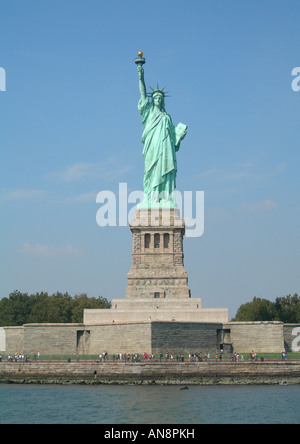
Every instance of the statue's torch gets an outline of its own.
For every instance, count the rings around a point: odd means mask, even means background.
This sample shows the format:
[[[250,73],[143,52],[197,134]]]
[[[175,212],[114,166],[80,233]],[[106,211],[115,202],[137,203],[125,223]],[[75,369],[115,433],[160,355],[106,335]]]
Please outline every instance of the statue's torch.
[[[144,55],[143,51],[141,51],[138,53],[138,57],[135,60],[135,62],[138,67],[140,66],[142,67],[146,62],[145,58],[142,56]]]

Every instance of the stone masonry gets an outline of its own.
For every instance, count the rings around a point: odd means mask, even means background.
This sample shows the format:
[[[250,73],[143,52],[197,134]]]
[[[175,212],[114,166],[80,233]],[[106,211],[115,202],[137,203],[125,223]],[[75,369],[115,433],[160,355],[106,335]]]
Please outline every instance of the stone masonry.
[[[132,258],[132,266],[128,276],[128,285],[126,293],[126,298],[131,299],[151,299],[178,298],[182,299],[190,297],[190,292],[188,286],[188,276],[184,268],[183,239],[185,230],[184,221],[180,219],[178,210],[138,210],[135,220],[130,223],[130,228],[132,232],[133,241]]]
[[[216,353],[230,345],[232,350],[238,353],[249,353],[253,351],[260,353],[281,353],[289,341],[291,346],[291,338],[295,339],[291,333],[294,329],[300,330],[300,325],[286,326],[279,322],[263,322],[223,323],[147,321],[148,322],[125,322],[88,325],[89,324],[28,324],[21,327],[3,327],[2,332],[1,347],[0,352],[5,354],[24,353],[30,355],[40,353],[46,355],[96,355],[105,351],[110,354],[127,353],[164,353],[168,351],[175,354],[183,352],[187,354],[191,352]]]
[[[191,298],[191,292],[188,286],[188,275],[184,267],[183,241],[185,232],[185,225],[184,220],[180,218],[179,209],[163,209],[151,210],[137,210],[135,221],[130,221],[130,227],[132,234],[132,265],[128,275],[128,283],[125,299],[112,299],[112,310],[84,310],[84,323],[93,325],[101,323],[136,322],[145,322],[150,320],[160,322],[166,321],[191,322],[228,322],[228,310],[224,308],[217,309],[203,308],[201,298]]]

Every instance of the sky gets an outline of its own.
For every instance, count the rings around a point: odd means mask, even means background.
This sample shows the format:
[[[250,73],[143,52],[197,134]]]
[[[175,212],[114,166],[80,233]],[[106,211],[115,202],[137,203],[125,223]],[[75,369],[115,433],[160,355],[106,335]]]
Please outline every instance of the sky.
[[[146,1],[96,0],[0,0],[0,65],[6,73],[6,91],[0,91],[0,299],[17,290],[28,293],[49,292],[87,293],[89,297],[124,298],[131,261],[132,238],[129,227],[98,227],[95,217],[100,206],[96,201],[97,194],[105,189],[118,193],[119,183],[127,183],[128,191],[143,190],[142,122],[137,106],[139,95],[137,70],[134,60],[141,49],[146,59],[145,74],[147,88],[166,85],[171,97],[166,99],[166,108],[175,124],[182,122],[188,125],[188,133],[177,156],[178,168],[177,189],[181,191],[205,191],[205,231],[201,237],[184,239],[185,265],[193,298],[201,297],[205,308],[229,308],[230,317],[234,317],[239,306],[257,297],[271,299],[300,292],[299,189],[300,91],[292,89],[293,69],[300,66],[299,39],[300,0],[294,0],[227,0]]]

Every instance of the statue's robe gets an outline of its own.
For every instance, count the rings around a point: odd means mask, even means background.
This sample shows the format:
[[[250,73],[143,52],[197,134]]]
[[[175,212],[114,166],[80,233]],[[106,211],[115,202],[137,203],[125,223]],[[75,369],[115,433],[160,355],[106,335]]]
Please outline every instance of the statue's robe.
[[[144,131],[142,137],[142,141],[144,144],[143,154],[145,163],[144,178],[144,193],[150,200],[152,192],[167,192],[170,196],[176,188],[176,179],[177,169],[176,152],[179,148],[179,142],[176,146],[176,130],[169,115],[164,111],[159,112],[155,106],[150,102],[148,98],[142,99],[139,102],[138,107],[142,116],[142,122],[144,126]]]

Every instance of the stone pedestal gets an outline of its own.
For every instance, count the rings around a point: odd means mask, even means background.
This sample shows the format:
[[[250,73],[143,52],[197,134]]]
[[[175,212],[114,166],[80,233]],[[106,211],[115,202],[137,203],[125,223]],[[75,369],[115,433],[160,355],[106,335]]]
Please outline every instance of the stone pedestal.
[[[132,257],[132,266],[128,275],[128,286],[126,292],[126,299],[186,299],[190,298],[190,291],[188,287],[188,276],[184,268],[183,240],[185,229],[184,221],[180,217],[179,210],[168,209],[149,210],[137,210],[136,219],[130,223],[130,228],[133,236]]]
[[[191,293],[188,286],[188,276],[184,266],[183,240],[185,232],[184,220],[180,218],[179,209],[150,209],[137,209],[136,218],[129,223],[132,234],[132,264],[128,276],[128,283],[125,299],[112,299],[112,308],[107,310],[84,310],[84,323],[91,325],[106,323],[129,323],[153,321],[160,322],[211,323],[220,322],[228,322],[228,309],[202,308],[202,298],[191,298]]]

